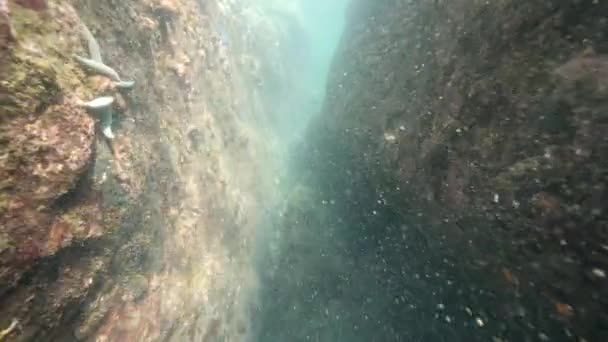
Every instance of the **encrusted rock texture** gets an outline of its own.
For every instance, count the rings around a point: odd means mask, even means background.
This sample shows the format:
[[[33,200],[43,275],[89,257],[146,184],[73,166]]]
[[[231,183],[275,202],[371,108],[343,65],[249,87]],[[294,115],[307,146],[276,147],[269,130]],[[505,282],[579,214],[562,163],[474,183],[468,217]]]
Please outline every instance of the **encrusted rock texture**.
[[[335,199],[351,237],[356,235],[346,254],[366,255],[365,248],[377,252],[359,266],[369,270],[396,300],[383,311],[409,327],[400,330],[395,322],[393,339],[416,340],[516,341],[600,341],[608,339],[608,177],[608,80],[608,4],[600,1],[376,1],[354,0],[349,8],[347,27],[333,64],[323,111],[308,132],[309,141],[319,141],[308,148],[308,159],[304,164],[313,166],[312,174],[324,200]]]
[[[273,169],[270,135],[261,140],[251,122],[245,122],[238,117],[247,109],[254,115],[269,112],[253,94],[240,96],[256,84],[253,67],[241,64],[241,55],[264,67],[273,60],[258,60],[258,51],[245,47],[267,37],[234,35],[247,29],[240,26],[244,15],[235,10],[232,2],[169,0],[110,1],[2,1],[0,10],[0,340],[34,341],[61,340],[129,341],[240,340],[248,334],[248,319],[244,316],[253,279],[250,242],[262,193],[268,195],[271,184],[259,179],[259,174]],[[74,55],[89,56],[88,46],[80,34],[84,23],[99,42],[104,63],[115,69],[124,80],[136,80],[132,90],[120,92],[103,76],[92,74],[76,63]],[[99,128],[99,118],[85,110],[80,103],[104,96],[114,96],[114,140],[105,139]],[[226,45],[226,37],[233,37],[234,44]]]

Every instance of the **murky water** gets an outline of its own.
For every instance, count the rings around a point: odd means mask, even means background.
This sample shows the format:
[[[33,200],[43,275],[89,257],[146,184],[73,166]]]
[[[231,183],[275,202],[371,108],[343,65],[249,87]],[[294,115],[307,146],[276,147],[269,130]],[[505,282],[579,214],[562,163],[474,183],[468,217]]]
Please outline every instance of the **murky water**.
[[[323,108],[310,124],[304,140],[292,149],[284,202],[267,224],[276,234],[265,259],[257,263],[261,278],[261,300],[256,312],[259,341],[598,341],[606,339],[606,246],[605,203],[605,164],[599,160],[607,151],[602,111],[607,107],[601,77],[608,70],[606,62],[606,6],[588,2],[570,6],[548,0],[519,8],[513,3],[369,1],[352,1],[346,13],[346,26],[329,72]],[[317,27],[327,27],[333,21],[325,18]],[[586,43],[575,42],[572,36],[587,39]]]
[[[250,0],[139,0],[126,2],[75,0],[0,0],[0,341],[248,341],[252,342],[343,341],[608,341],[608,228],[606,219],[608,171],[608,4],[601,1],[566,1]]]

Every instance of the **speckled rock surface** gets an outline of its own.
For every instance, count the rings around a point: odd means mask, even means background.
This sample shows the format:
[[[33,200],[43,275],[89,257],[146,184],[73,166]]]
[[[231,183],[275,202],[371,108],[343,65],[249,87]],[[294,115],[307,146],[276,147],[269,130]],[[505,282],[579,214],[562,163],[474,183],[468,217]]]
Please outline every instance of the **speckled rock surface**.
[[[317,330],[319,340],[381,341],[602,341],[608,339],[608,237],[607,214],[608,96],[608,5],[597,1],[376,1],[354,0],[349,10],[347,28],[332,68],[324,110],[307,132],[311,144],[301,147],[306,159],[294,168],[313,191],[312,199],[292,203],[284,215],[286,235],[295,234],[305,226],[320,227],[310,234],[343,241],[335,247],[337,257],[321,246],[326,266],[337,258],[345,259],[322,276],[302,267],[301,282],[273,296],[287,296],[279,312],[295,301],[311,311],[293,312],[291,319],[311,322],[301,335],[280,335],[297,339]],[[318,255],[316,239],[303,235],[297,246],[285,246],[281,275],[304,257],[289,251],[300,248],[300,254]],[[306,206],[307,202],[327,204],[338,216],[329,218]]]

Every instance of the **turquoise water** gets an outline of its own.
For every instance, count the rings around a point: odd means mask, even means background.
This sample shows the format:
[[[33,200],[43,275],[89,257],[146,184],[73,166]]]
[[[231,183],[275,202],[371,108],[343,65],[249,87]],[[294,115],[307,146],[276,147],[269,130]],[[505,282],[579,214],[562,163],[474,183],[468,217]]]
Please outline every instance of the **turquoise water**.
[[[284,53],[273,60],[281,60],[283,64],[281,77],[286,77],[288,81],[280,86],[269,91],[269,98],[274,101],[280,127],[277,132],[286,142],[293,142],[299,139],[310,118],[320,111],[324,97],[327,77],[335,51],[339,43],[344,25],[344,11],[348,0],[324,1],[289,1],[265,0],[256,4],[263,8],[269,20],[273,20],[283,33],[282,38],[277,48]],[[269,48],[267,54],[276,53],[273,48]]]
[[[353,0],[158,0],[104,1],[0,0],[0,341],[119,341],[382,342],[387,341],[608,342],[608,46],[608,1]]]

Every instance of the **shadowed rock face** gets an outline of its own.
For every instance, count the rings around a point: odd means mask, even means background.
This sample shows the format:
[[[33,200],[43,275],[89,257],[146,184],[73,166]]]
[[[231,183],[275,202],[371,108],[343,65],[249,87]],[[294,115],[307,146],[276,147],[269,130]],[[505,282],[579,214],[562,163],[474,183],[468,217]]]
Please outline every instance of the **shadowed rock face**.
[[[333,65],[323,111],[309,130],[309,140],[318,142],[309,147],[305,164],[322,199],[335,199],[340,218],[324,225],[341,227],[342,235],[351,237],[342,253],[362,260],[360,264],[395,301],[377,310],[388,336],[403,340],[498,341],[608,339],[608,227],[607,223],[608,87],[608,4],[595,1],[396,1],[353,1],[349,10],[347,27]]]

